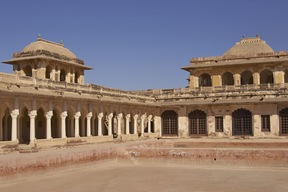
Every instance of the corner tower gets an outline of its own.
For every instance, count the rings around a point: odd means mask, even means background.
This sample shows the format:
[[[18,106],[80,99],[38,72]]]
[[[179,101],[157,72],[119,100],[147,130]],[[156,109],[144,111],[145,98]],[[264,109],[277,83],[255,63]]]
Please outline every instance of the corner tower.
[[[64,46],[62,43],[57,43],[43,39],[39,36],[36,41],[31,43],[22,49],[22,51],[14,53],[12,59],[2,62],[4,63],[13,65],[13,70],[14,74],[21,76],[25,76],[32,77],[40,79],[45,79],[58,82],[75,83],[80,84],[84,84],[84,71],[92,68],[84,65],[84,61],[76,57],[77,56]]]

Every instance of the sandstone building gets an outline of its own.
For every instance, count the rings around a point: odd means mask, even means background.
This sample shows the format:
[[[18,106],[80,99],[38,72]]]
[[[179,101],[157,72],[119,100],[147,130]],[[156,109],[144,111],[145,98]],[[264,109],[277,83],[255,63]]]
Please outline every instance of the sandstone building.
[[[288,52],[282,51],[276,52],[258,36],[249,38],[243,38],[221,56],[198,58],[191,58],[190,65],[181,68],[189,72],[189,84],[186,88],[157,90],[125,91],[92,84],[84,84],[84,71],[91,69],[79,58],[61,43],[60,44],[45,40],[40,37],[17,53],[14,53],[12,59],[2,62],[13,66],[13,74],[0,73],[0,144],[15,143],[21,143],[43,145],[65,144],[76,139],[89,142],[110,141],[115,137],[125,140],[133,140],[144,137],[230,137],[244,137],[263,138],[284,137],[288,135],[288,99],[287,94],[288,72]]]

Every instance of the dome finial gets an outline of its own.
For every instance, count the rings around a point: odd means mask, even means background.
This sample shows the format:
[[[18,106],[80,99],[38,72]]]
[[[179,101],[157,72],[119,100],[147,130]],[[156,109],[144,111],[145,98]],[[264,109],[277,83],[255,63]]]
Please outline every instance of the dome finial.
[[[38,36],[37,40],[41,39],[41,34],[38,34]]]

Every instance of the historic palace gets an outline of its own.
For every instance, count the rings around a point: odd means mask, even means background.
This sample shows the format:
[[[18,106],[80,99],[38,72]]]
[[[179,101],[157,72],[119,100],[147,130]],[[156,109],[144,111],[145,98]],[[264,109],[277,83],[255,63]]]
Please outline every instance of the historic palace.
[[[84,71],[92,69],[62,44],[49,41],[40,37],[25,47],[19,52],[13,53],[12,59],[2,62],[13,66],[13,74],[0,73],[0,145],[10,143],[21,144],[30,144],[40,146],[49,146],[65,144],[75,140],[89,142],[113,141],[113,137],[123,140],[135,140],[145,138],[171,137],[180,138],[200,137],[217,138],[276,138],[288,136],[288,52],[284,51],[276,52],[257,35],[254,37],[244,37],[221,56],[197,58],[191,58],[189,65],[181,68],[189,73],[189,84],[186,88],[134,91],[127,91],[105,87],[84,82]]]

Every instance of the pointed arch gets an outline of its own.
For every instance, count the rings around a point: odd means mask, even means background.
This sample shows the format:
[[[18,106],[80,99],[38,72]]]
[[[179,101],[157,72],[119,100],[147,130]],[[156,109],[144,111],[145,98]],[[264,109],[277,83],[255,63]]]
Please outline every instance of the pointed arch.
[[[30,118],[28,114],[29,114],[28,109],[26,106],[22,109],[21,113],[20,122],[20,143],[29,143],[30,141]]]
[[[10,141],[11,139],[12,120],[10,113],[10,111],[8,107],[5,108],[7,109],[3,108],[6,110],[4,110],[5,112],[2,118],[2,122],[1,120],[2,126],[1,125],[2,129],[3,130],[0,130],[1,135],[0,133],[1,138],[0,136],[0,141]]]
[[[60,111],[62,111],[58,108],[55,108],[53,111],[53,115],[51,119],[51,134],[52,138],[60,138],[61,136],[61,122],[60,113],[61,115]]]
[[[35,135],[36,139],[45,139],[46,137],[46,119],[44,111],[42,107],[37,110],[37,115],[35,119]]]

